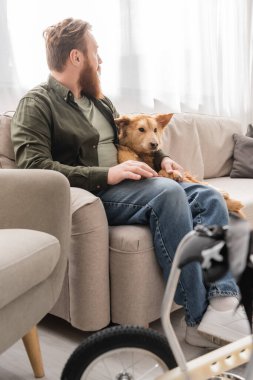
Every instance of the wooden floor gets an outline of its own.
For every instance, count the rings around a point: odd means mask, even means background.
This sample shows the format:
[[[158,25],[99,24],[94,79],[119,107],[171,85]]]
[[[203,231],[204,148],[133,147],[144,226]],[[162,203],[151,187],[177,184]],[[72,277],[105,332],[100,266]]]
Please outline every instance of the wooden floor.
[[[66,322],[54,316],[48,315],[44,319],[38,326],[42,353],[46,375],[43,380],[60,380],[62,370],[68,358],[75,348],[86,338],[91,334],[73,328]],[[0,380],[34,380],[31,369],[22,341],[19,341],[0,356]],[[184,342],[184,328],[181,322],[183,315],[182,309],[173,313],[172,318],[175,330],[187,359],[188,360],[200,356],[208,351],[191,346]],[[161,332],[160,320],[152,323],[151,327]],[[243,377],[244,367],[232,371]]]

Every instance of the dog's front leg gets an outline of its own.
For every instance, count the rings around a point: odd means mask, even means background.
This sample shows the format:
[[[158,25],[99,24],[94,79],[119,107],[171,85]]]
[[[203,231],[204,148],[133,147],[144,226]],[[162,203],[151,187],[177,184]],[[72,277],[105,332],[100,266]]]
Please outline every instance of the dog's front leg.
[[[118,148],[117,157],[118,163],[121,163],[129,160],[140,161],[141,161],[138,155],[128,148],[127,147],[118,145],[117,148]]]
[[[158,172],[159,176],[172,179],[178,182],[182,182],[183,181],[183,177],[181,173],[177,170],[174,170],[174,171],[170,173],[166,172],[166,170],[162,169]]]

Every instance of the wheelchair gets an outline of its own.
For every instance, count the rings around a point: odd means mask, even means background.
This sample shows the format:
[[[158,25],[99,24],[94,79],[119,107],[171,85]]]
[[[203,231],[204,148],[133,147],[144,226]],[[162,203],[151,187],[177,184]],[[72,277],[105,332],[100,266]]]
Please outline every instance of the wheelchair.
[[[238,380],[253,380],[252,335],[248,336],[219,348],[187,362],[174,331],[170,318],[173,301],[182,267],[193,261],[197,261],[201,264],[205,281],[210,282],[216,281],[230,271],[234,277],[240,288],[242,296],[241,301],[245,308],[248,319],[252,322],[253,264],[253,234],[247,221],[231,215],[230,224],[224,227],[216,226],[207,227],[200,225],[183,238],[177,249],[166,288],[162,304],[161,319],[164,335],[148,328],[133,326],[114,326],[93,334],[76,348],[68,360],[62,372],[61,380],[223,380],[227,379]],[[247,362],[245,379],[228,371]]]

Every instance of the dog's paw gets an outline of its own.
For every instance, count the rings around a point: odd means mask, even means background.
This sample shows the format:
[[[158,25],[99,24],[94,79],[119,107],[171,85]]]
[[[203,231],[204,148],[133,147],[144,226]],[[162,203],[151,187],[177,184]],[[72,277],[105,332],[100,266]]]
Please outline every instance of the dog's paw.
[[[167,178],[171,178],[171,175],[168,173],[163,169],[161,169],[158,173],[159,176]]]
[[[173,172],[169,173],[167,172],[163,169],[161,169],[158,174],[163,177],[169,178],[174,180],[178,182],[182,182],[183,181],[183,177],[181,173],[179,171],[175,170]]]
[[[182,182],[183,180],[183,176],[181,172],[177,170],[173,170],[173,172],[169,173],[169,178],[170,178],[178,182]]]

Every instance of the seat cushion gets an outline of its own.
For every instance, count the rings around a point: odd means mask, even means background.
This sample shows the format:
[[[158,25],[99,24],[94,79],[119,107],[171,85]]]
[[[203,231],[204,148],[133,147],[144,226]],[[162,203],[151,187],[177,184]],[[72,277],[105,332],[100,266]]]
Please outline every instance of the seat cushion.
[[[152,236],[148,227],[146,226],[140,226],[130,225],[126,226],[118,226],[110,227],[110,248],[112,251],[124,254],[128,253],[135,254],[140,254],[148,250],[153,250],[153,245]]]
[[[111,320],[115,323],[125,324],[127,323],[145,325],[154,320],[160,317],[161,305],[165,284],[163,280],[162,272],[157,262],[154,251],[152,237],[151,233],[148,226],[134,225],[129,225],[125,226],[114,226],[110,227],[110,266],[111,288]]]
[[[55,237],[43,232],[23,229],[0,229],[0,309],[50,276],[58,261],[60,256],[60,246],[58,241]]]
[[[253,179],[241,178],[219,177],[221,178],[216,178],[208,179],[207,182],[214,186],[223,190],[225,190],[229,193],[231,197],[239,200],[243,203],[245,207],[244,207],[243,211],[246,215],[247,219],[253,228],[253,196],[252,198],[253,190]]]

